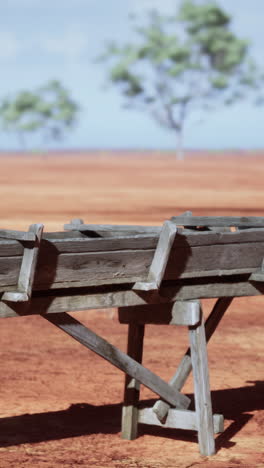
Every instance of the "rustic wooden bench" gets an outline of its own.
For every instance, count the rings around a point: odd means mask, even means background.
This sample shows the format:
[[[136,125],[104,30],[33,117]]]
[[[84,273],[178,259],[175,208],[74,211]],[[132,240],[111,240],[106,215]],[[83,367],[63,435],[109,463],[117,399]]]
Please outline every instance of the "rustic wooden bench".
[[[195,217],[188,213],[165,222],[162,227],[91,225],[84,224],[81,220],[74,220],[65,227],[65,232],[43,233],[43,225],[32,225],[28,232],[0,230],[0,317],[8,317],[38,314],[126,373],[122,425],[122,437],[128,439],[136,438],[138,423],[198,431],[200,451],[203,455],[212,455],[215,451],[214,434],[223,431],[223,416],[212,412],[206,344],[214,332],[234,297],[262,295],[264,291],[264,271],[262,263],[264,255],[264,218],[254,217],[245,218],[229,217]],[[144,326],[149,323],[188,326],[190,345],[169,384],[141,365],[143,348]],[[118,307],[120,323],[128,324],[128,341],[127,354],[121,351],[66,313],[72,311]],[[140,383],[154,391],[159,397],[153,408],[138,409]],[[190,399],[180,391],[191,371],[193,371],[195,411],[188,410]],[[204,298],[217,298],[215,305],[205,324],[200,300]]]

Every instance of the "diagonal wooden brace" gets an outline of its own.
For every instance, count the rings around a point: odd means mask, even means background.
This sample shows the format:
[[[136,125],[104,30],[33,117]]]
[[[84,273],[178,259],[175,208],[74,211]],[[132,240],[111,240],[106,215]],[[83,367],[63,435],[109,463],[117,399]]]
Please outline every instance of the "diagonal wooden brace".
[[[147,280],[146,282],[136,282],[132,289],[137,290],[144,290],[142,291],[158,290],[163,279],[167,264],[170,254],[172,246],[174,242],[177,231],[176,225],[170,221],[165,221],[162,227],[157,246],[150,268]]]
[[[28,233],[23,233],[24,235],[23,239],[18,236],[19,240],[30,241],[30,245],[25,245],[18,281],[17,290],[13,291],[5,292],[0,300],[6,301],[17,302],[24,302],[29,301],[31,297],[37,261],[39,250],[43,229],[43,224],[34,224],[29,227]]]
[[[153,391],[170,404],[182,409],[186,409],[189,405],[191,399],[174,389],[159,377],[123,352],[109,343],[66,313],[53,313],[55,314],[43,315],[44,318],[71,336],[80,343],[105,359],[113,365],[132,377]]]

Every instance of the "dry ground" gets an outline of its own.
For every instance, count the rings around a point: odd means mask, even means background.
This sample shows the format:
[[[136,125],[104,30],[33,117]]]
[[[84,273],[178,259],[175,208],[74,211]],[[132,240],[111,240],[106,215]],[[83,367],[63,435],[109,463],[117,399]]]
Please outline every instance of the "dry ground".
[[[54,468],[62,467],[141,468],[206,467],[210,468],[243,467],[264,467],[263,437],[264,433],[263,328],[264,323],[263,298],[235,299],[209,346],[210,374],[214,410],[226,416],[225,432],[217,437],[218,453],[209,459],[200,456],[195,435],[186,432],[140,427],[140,438],[132,442],[120,440],[120,418],[123,387],[123,374],[38,317],[1,320],[1,340],[0,467],[23,467]],[[171,154],[133,154],[119,155],[98,153],[93,155],[31,157],[5,156],[0,157],[0,215],[2,228],[26,229],[32,222],[44,222],[46,230],[61,230],[70,219],[81,217],[88,223],[119,223],[160,224],[167,218],[191,209],[195,215],[264,215],[264,154],[188,155],[184,162],[178,163]],[[183,329],[149,326],[147,330],[144,363],[166,380],[170,378],[186,346],[187,338]],[[77,318],[121,348],[125,350],[126,330],[125,325],[119,325],[114,311],[75,313]],[[142,399],[153,399],[155,395],[143,388]],[[191,379],[184,388],[187,393],[193,392]],[[206,314],[212,305],[212,301],[204,301]]]

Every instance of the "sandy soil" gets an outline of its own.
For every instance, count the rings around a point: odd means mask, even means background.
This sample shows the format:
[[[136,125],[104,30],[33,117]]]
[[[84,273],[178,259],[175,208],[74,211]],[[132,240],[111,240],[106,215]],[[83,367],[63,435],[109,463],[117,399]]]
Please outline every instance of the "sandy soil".
[[[0,467],[36,467],[41,468],[76,467],[125,468],[222,467],[264,467],[263,436],[264,432],[263,331],[263,297],[235,299],[209,346],[210,375],[214,411],[225,415],[225,432],[216,437],[218,453],[209,459],[200,456],[195,435],[185,431],[167,430],[140,426],[140,438],[132,442],[120,440],[120,418],[124,375],[39,317],[1,320],[1,370]],[[176,162],[173,155],[166,154],[110,156],[102,152],[93,156],[39,157],[0,156],[0,215],[2,228],[25,229],[33,222],[43,222],[47,231],[63,229],[63,224],[73,218],[82,217],[87,223],[160,224],[167,218],[191,209],[195,215],[264,215],[264,192],[263,187],[264,155],[188,155],[183,163]],[[185,330],[180,328],[147,326],[143,363],[166,380],[171,377],[186,347],[187,338]],[[118,324],[115,311],[75,312],[75,317],[122,349],[126,348],[126,326]],[[142,399],[153,400],[156,396],[146,389],[142,389]],[[214,301],[204,301],[205,314],[209,313]],[[191,378],[184,389],[187,394],[193,393]]]

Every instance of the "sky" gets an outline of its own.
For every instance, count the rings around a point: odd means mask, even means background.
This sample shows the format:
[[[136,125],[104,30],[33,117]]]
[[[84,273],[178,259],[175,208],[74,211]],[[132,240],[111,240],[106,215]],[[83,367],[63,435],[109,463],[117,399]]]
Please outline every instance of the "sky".
[[[125,44],[133,38],[128,17],[130,13],[136,13],[143,18],[146,11],[151,8],[156,8],[162,13],[174,13],[181,0],[4,0],[0,0],[0,99],[13,94],[23,89],[32,90],[53,79],[59,79],[81,106],[78,124],[62,143],[52,143],[53,148],[96,148],[100,149],[117,148],[175,149],[176,139],[174,133],[158,126],[148,114],[133,110],[124,109],[122,96],[113,86],[106,86],[107,73],[105,64],[95,63],[95,58],[103,52],[106,42],[114,40]],[[264,148],[264,107],[254,107],[247,101],[230,108],[220,108],[216,112],[208,114],[207,118],[199,124],[187,127],[185,133],[185,147],[196,149],[253,149]],[[233,29],[236,34],[251,41],[251,53],[260,66],[264,66],[264,54],[263,50],[264,36],[263,20],[264,16],[264,0],[218,0],[218,4],[224,8],[233,18]],[[15,135],[0,132],[0,149],[15,149],[20,147]],[[29,137],[27,145],[31,148],[36,147],[40,144],[41,139]]]

